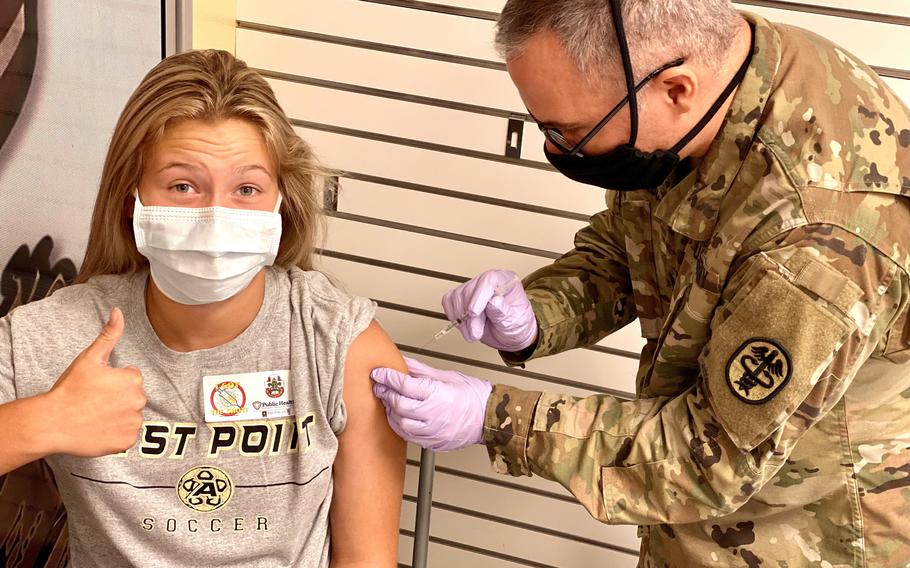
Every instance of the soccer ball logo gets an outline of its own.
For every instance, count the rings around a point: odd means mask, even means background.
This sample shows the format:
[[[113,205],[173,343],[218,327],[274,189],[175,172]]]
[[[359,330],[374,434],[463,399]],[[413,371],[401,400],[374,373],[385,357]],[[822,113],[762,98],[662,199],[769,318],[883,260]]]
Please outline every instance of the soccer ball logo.
[[[211,466],[201,466],[192,468],[181,477],[176,487],[178,496],[182,503],[191,509],[200,512],[210,512],[221,508],[231,499],[233,492],[233,484],[230,478],[224,470]]]

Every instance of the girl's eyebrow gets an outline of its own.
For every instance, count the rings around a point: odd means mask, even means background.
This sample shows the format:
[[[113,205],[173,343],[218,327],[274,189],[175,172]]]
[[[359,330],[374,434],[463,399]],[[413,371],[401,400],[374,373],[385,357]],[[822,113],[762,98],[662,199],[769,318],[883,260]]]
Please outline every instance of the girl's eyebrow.
[[[270,176],[272,175],[269,169],[264,166],[257,164],[251,164],[249,165],[241,166],[235,169],[233,173],[245,173],[249,171],[258,170],[262,171]]]
[[[184,168],[194,170],[200,170],[201,168],[197,165],[185,162],[178,162],[174,161],[168,163],[163,167],[159,169],[156,173],[159,173],[172,168]]]

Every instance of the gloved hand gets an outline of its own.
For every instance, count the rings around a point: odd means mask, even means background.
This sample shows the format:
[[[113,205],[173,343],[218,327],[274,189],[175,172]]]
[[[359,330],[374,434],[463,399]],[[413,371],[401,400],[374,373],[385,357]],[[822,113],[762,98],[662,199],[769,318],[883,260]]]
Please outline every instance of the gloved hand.
[[[371,376],[374,381],[374,393],[383,403],[390,426],[403,439],[435,451],[452,451],[483,442],[483,433],[486,405],[492,391],[492,386],[489,382],[467,376],[459,372],[438,370],[406,357],[409,375],[389,368],[377,368],[372,371]]]
[[[536,318],[521,282],[515,273],[503,270],[491,270],[480,275],[447,293],[442,300],[444,310],[449,320],[454,322],[468,313],[468,317],[458,327],[467,342],[473,342],[479,340],[484,344],[499,350],[510,352],[518,352],[533,344],[537,339],[538,328]]]

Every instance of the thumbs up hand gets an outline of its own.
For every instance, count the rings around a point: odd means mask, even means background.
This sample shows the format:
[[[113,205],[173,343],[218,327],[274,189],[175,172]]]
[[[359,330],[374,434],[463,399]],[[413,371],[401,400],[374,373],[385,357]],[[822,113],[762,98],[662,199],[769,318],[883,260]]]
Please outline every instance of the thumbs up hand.
[[[96,457],[121,452],[133,447],[142,424],[146,397],[143,389],[141,372],[136,367],[116,368],[109,366],[110,355],[122,336],[124,328],[123,315],[119,308],[113,308],[108,321],[96,339],[76,357],[45,396],[48,403],[47,411],[63,424],[52,435],[52,453],[61,453],[84,457]]]

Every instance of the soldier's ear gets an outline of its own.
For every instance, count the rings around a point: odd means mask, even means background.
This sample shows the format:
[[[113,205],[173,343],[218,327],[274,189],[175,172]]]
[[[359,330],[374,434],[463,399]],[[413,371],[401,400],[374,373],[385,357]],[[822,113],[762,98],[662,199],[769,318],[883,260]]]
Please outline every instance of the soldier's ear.
[[[655,78],[654,84],[663,103],[668,105],[674,113],[681,115],[691,112],[696,105],[702,86],[698,75],[693,67],[687,64],[665,70]]]

